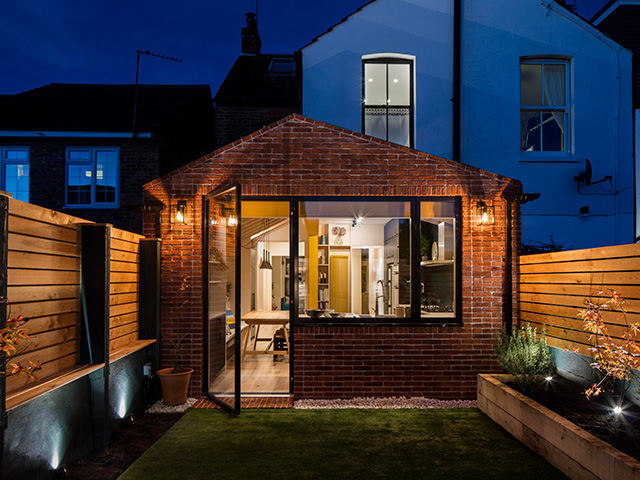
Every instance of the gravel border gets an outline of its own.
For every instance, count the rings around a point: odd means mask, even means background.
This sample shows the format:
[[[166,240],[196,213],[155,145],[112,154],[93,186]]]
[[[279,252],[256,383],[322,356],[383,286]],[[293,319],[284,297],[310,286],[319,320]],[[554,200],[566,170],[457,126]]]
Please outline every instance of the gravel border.
[[[386,397],[382,398],[370,397],[359,397],[350,399],[310,399],[298,400],[294,402],[293,409],[341,409],[358,408],[381,409],[420,409],[437,408],[441,409],[446,408],[477,408],[477,400],[441,400],[422,397]]]
[[[186,403],[180,405],[172,406],[165,405],[162,401],[158,401],[146,410],[146,413],[154,414],[169,413],[184,413],[187,409],[191,407],[196,403],[197,399],[195,398],[188,398]]]

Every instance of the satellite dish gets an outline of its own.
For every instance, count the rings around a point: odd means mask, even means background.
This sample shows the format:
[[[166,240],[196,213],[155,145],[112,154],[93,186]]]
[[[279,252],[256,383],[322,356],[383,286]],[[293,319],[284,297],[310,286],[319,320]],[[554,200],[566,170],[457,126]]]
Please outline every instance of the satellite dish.
[[[592,169],[591,162],[587,159],[585,159],[585,171],[580,173],[578,176],[574,176],[574,181],[583,182],[587,186],[591,186],[592,176]]]

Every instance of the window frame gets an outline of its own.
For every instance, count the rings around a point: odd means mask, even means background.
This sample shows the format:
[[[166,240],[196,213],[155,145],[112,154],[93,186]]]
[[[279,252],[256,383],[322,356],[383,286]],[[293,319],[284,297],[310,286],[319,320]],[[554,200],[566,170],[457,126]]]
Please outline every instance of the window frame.
[[[573,150],[572,133],[572,102],[573,98],[571,88],[571,68],[572,64],[570,58],[558,56],[528,56],[520,58],[519,67],[519,117],[521,122],[523,112],[561,111],[564,112],[564,150],[549,151],[551,150],[530,151],[522,150],[522,133],[519,138],[519,149],[522,161],[550,161],[554,160],[565,161],[570,159]],[[544,82],[544,65],[563,65],[565,74],[564,83],[565,93],[564,97],[565,101],[563,106],[544,106],[544,88],[542,85],[542,105],[536,106],[530,105],[524,106],[522,103],[522,65],[541,65],[543,69],[542,72],[542,78]]]
[[[14,198],[28,203],[30,199],[30,147],[26,146],[0,146],[0,190],[5,191],[12,194]],[[5,165],[26,165],[29,171],[28,177],[29,185],[29,189],[27,193],[27,200],[18,198],[16,192],[10,192],[6,187],[6,182]],[[26,152],[26,160],[21,160],[5,159],[6,151],[14,150]]]
[[[387,110],[386,117],[388,119],[390,108],[409,108],[409,144],[405,146],[409,148],[414,148],[415,143],[414,139],[415,111],[415,84],[414,80],[415,70],[415,57],[404,55],[385,54],[363,55],[361,62],[361,102],[362,106],[361,113],[361,132],[365,134],[366,109],[383,108]],[[366,85],[365,70],[367,64],[383,64],[387,66],[387,73],[389,64],[402,65],[409,65],[409,105],[395,105],[391,107],[388,104],[384,105],[366,105],[365,100]],[[386,138],[381,139],[389,142],[389,123],[387,119],[386,126]],[[387,103],[388,101],[388,83],[387,81]]]
[[[64,203],[64,208],[73,209],[115,209],[120,207],[120,148],[116,146],[72,146],[65,148],[65,180]],[[96,195],[97,163],[97,153],[101,151],[114,152],[117,156],[115,168],[116,168],[115,180],[115,202],[96,202]],[[69,165],[90,165],[92,174],[91,177],[91,202],[87,204],[79,204],[69,203],[68,199],[69,177]],[[73,160],[69,158],[70,153],[77,151],[89,151],[89,160]]]
[[[462,198],[458,196],[391,196],[377,197],[367,196],[363,197],[345,196],[334,197],[318,196],[248,196],[242,196],[241,201],[288,201],[290,206],[290,266],[296,274],[290,275],[291,306],[290,321],[294,324],[310,326],[407,326],[414,327],[427,326],[436,327],[459,326],[463,325],[462,303]],[[411,235],[410,239],[411,251],[411,307],[419,306],[421,297],[420,274],[420,232],[421,218],[420,203],[425,201],[434,202],[453,202],[455,210],[454,273],[456,279],[454,291],[455,313],[453,317],[435,316],[423,317],[419,309],[412,308],[412,316],[407,318],[359,318],[349,319],[341,318],[335,321],[331,318],[311,319],[299,317],[297,308],[299,301],[298,296],[299,254],[298,250],[300,213],[298,207],[300,202],[316,202],[410,202]]]

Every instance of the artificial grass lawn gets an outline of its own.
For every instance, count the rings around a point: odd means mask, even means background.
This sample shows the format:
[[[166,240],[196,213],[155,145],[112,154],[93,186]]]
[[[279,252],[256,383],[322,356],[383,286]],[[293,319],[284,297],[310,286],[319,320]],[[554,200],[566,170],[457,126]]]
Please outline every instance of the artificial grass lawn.
[[[161,479],[272,479],[276,480],[295,479],[448,479],[550,479],[567,478],[508,434],[477,409],[331,410],[285,410],[245,409],[238,418],[220,410],[206,409],[189,409],[183,418],[121,475],[120,480]]]

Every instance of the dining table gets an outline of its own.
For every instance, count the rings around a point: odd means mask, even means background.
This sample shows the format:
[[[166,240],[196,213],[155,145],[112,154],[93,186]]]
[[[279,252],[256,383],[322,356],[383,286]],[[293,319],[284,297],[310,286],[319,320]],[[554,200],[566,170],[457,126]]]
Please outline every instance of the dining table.
[[[290,312],[281,310],[265,311],[254,310],[242,315],[241,320],[247,326],[242,332],[244,337],[242,341],[242,360],[247,355],[285,355],[290,353],[290,347],[288,329],[290,318]],[[278,325],[283,327],[286,349],[275,350],[274,337],[259,337],[260,327],[264,325]],[[247,349],[250,337],[250,326],[256,326],[252,349]],[[270,341],[269,345],[263,350],[257,350],[257,342],[263,342]]]

